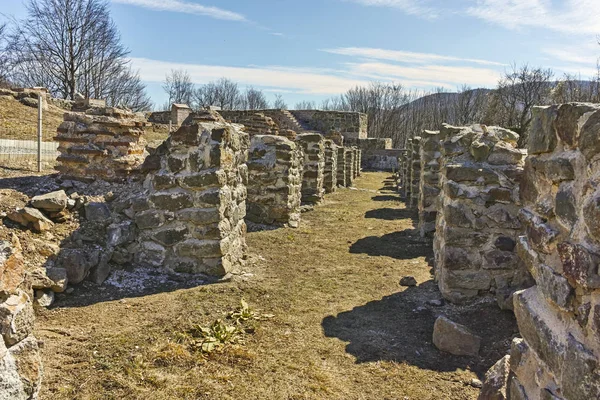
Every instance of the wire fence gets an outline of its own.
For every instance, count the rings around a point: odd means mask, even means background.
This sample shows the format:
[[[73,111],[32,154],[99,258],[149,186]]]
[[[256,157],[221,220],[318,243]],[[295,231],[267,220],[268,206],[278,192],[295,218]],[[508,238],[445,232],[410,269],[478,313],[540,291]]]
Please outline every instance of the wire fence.
[[[38,99],[37,117],[30,115],[25,116],[21,119],[17,119],[13,116],[9,117],[3,117],[0,113],[0,169],[13,170],[20,170],[36,172],[41,172],[45,170],[52,169],[55,164],[58,153],[58,143],[53,140],[56,132],[43,125],[44,111],[44,102],[41,96]]]

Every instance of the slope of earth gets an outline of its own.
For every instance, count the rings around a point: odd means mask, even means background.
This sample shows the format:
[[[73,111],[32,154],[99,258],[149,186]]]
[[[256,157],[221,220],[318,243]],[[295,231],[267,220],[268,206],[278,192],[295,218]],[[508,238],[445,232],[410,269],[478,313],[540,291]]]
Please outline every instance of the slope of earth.
[[[0,139],[33,140],[37,140],[37,123],[38,113],[37,108],[24,105],[9,96],[0,96]],[[51,141],[56,134],[58,126],[62,123],[65,110],[50,104],[49,103],[48,109],[43,111],[43,141]]]
[[[340,189],[312,211],[304,214],[300,228],[248,233],[251,256],[244,275],[229,282],[136,297],[108,297],[99,287],[87,286],[85,297],[80,288],[72,295],[59,299],[54,309],[40,311],[36,324],[36,336],[44,340],[45,377],[41,399],[455,399],[476,399],[479,390],[470,385],[474,378],[482,378],[486,370],[506,353],[516,329],[512,314],[500,311],[494,303],[484,301],[461,307],[431,302],[441,299],[430,272],[431,242],[420,239],[414,230],[414,213],[407,210],[387,184],[391,184],[384,173],[366,173],[356,181],[357,189]],[[203,355],[181,338],[196,325],[207,326],[237,306],[242,298],[255,308],[274,317],[256,323],[254,333],[244,335],[244,342],[228,346],[223,350]],[[434,320],[440,313],[466,325],[484,339],[479,357],[457,357],[439,352],[431,342]],[[401,287],[398,280],[407,275],[415,276],[417,287]]]

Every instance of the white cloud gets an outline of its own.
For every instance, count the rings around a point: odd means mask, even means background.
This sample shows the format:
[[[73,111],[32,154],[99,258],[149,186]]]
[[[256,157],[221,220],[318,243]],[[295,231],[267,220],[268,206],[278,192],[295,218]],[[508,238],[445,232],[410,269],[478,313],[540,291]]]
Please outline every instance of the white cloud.
[[[418,81],[432,84],[429,86],[449,86],[456,87],[461,84],[465,84],[478,87],[481,86],[492,87],[496,85],[501,73],[492,69],[457,66],[426,65],[412,66],[402,66],[391,64],[372,62],[374,63],[361,63],[349,64],[351,72],[357,75],[366,75],[384,77],[394,80],[404,79],[410,81]]]
[[[467,14],[505,27],[509,29],[516,29],[527,27],[545,28],[563,33],[586,35],[597,35],[600,31],[600,0],[595,0],[475,0],[477,4],[466,9]]]
[[[176,0],[112,0],[113,3],[118,3],[142,7],[157,11],[166,11],[199,15],[205,16],[217,19],[235,21],[247,21],[245,17],[238,13],[212,6],[205,6],[200,4]]]
[[[369,80],[342,77],[316,70],[301,68],[289,68],[277,66],[253,67],[239,67],[180,63],[138,58],[131,58],[133,69],[139,69],[142,80],[150,82],[162,82],[167,74],[173,69],[179,69],[186,70],[195,84],[204,84],[223,77],[230,79],[243,85],[251,85],[274,89],[293,91],[300,93],[329,95],[342,93],[354,86],[367,84]]]
[[[472,63],[486,65],[491,65],[504,66],[505,64],[491,61],[476,59],[463,58],[427,53],[421,53],[373,48],[344,47],[346,48],[323,49],[322,51],[334,54],[375,59],[395,61],[405,63],[411,63],[422,64],[445,61],[454,61]]]
[[[427,0],[345,0],[350,1],[367,6],[390,7],[397,8],[410,15],[418,15],[429,18],[436,18],[438,15],[436,9],[423,5],[429,1]]]

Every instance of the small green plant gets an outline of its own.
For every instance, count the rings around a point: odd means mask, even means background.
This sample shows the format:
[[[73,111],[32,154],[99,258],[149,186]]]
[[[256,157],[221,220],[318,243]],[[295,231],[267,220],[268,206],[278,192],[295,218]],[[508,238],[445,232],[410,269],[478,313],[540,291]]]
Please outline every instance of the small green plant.
[[[221,350],[226,344],[241,343],[241,335],[242,331],[236,326],[226,324],[221,319],[217,319],[208,327],[202,327],[198,325],[194,326],[191,332],[193,346],[205,353],[210,353],[215,350]]]
[[[254,320],[257,321],[266,319],[273,318],[274,314],[262,314],[250,308],[246,301],[243,299],[241,299],[240,305],[235,311],[230,311],[227,315],[228,318],[234,320],[236,324],[240,325],[245,322]]]

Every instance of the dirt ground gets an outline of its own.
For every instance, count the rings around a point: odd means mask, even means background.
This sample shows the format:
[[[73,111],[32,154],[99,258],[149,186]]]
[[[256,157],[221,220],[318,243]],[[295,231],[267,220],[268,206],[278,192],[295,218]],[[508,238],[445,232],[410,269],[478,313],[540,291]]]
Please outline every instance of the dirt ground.
[[[406,209],[391,187],[391,180],[386,173],[365,173],[356,182],[357,189],[340,189],[312,211],[304,214],[301,227],[249,233],[247,240],[251,253],[245,274],[228,282],[185,289],[169,287],[158,293],[120,296],[101,287],[85,284],[69,296],[60,295],[53,309],[39,311],[35,335],[44,342],[43,352],[45,375],[41,399],[416,399],[476,399],[479,390],[470,385],[473,378],[482,379],[486,370],[506,353],[517,330],[512,313],[500,311],[494,303],[484,300],[470,306],[430,305],[427,301],[441,298],[431,275],[431,241],[420,239],[414,230],[415,213]],[[275,317],[257,323],[255,332],[244,336],[244,342],[206,356],[180,342],[181,334],[197,324],[206,326],[237,306],[243,298],[254,308]],[[439,352],[431,343],[434,319],[441,314],[466,325],[484,339],[479,357],[457,357]],[[407,275],[415,276],[419,286],[406,288],[399,285],[400,278]]]

